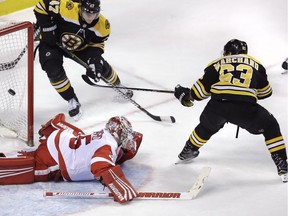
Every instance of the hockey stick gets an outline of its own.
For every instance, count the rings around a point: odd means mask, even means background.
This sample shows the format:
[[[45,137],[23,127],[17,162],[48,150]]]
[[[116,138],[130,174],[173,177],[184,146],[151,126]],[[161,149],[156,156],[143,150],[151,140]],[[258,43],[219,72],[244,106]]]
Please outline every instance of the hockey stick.
[[[12,61],[4,63],[1,63],[0,66],[0,71],[8,70],[14,68],[26,52],[27,48],[27,45],[20,53],[16,59]]]
[[[239,126],[237,126],[236,133],[235,139],[236,138],[238,138],[239,132]]]
[[[203,187],[206,180],[207,180],[210,173],[211,169],[210,167],[203,167],[200,173],[195,182],[191,188],[188,192],[139,192],[137,197],[134,199],[162,200],[190,200],[195,199]],[[45,197],[53,197],[74,198],[87,198],[102,199],[113,198],[113,197],[112,193],[108,193],[80,192],[44,192],[43,195]]]
[[[152,114],[145,109],[141,106],[134,100],[126,96],[121,90],[117,88],[106,80],[104,77],[101,77],[101,81],[102,80],[106,83],[113,88],[113,90],[120,94],[122,97],[129,101],[139,109],[148,115],[148,116],[157,121],[163,121],[175,123],[176,119],[172,116],[156,116]],[[79,57],[72,53],[61,45],[62,44],[57,43],[58,46],[75,61],[87,69],[90,69],[89,65],[80,59]]]
[[[138,88],[130,87],[118,86],[114,86],[114,88],[120,89],[134,90],[139,91],[157,92],[162,93],[174,93],[174,91],[168,90],[149,89],[145,88]],[[112,86],[106,86],[97,84],[91,81],[90,79],[87,75],[83,74],[82,77],[82,78],[87,84],[95,87],[108,88],[113,88]]]
[[[16,59],[9,62],[3,63],[0,64],[0,71],[8,70],[14,68],[18,63],[22,57],[23,57],[27,50],[28,46],[27,44],[25,47],[20,53]],[[36,29],[36,30],[33,35],[33,39],[37,38],[39,36],[40,32],[40,28]]]

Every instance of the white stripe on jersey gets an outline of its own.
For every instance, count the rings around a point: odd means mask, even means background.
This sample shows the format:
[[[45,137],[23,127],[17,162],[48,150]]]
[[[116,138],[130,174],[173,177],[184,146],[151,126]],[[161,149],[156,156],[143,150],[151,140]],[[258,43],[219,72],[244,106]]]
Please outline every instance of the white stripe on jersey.
[[[47,146],[50,153],[55,161],[59,164],[59,166],[62,170],[66,170],[68,174],[72,181],[76,181],[91,180],[95,179],[91,171],[91,164],[97,161],[103,161],[113,165],[115,165],[117,157],[117,153],[118,145],[116,141],[112,135],[108,131],[104,130],[102,136],[100,137],[91,136],[95,139],[91,139],[90,143],[86,143],[87,141],[85,137],[90,135],[82,135],[79,139],[81,138],[81,145],[76,149],[69,148],[70,139],[78,137],[74,135],[72,130],[65,130],[63,131],[55,130],[49,137],[47,141]],[[98,149],[108,144],[112,152],[111,159],[112,161],[97,156],[93,158],[93,156]],[[59,153],[56,147],[55,138],[59,132],[60,133],[59,142]],[[62,163],[58,155],[62,156],[65,164],[60,164],[58,163]],[[101,154],[101,148],[97,153]]]

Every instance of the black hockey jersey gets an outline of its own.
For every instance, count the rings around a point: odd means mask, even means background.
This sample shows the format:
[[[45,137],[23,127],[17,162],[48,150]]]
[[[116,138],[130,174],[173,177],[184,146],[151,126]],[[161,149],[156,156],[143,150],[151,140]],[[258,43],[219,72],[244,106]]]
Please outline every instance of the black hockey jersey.
[[[211,99],[219,100],[223,99],[252,102],[257,102],[258,99],[264,99],[272,95],[272,89],[267,79],[266,69],[264,67],[258,60],[246,54],[239,54],[237,55],[231,55],[222,57],[215,60],[208,64],[204,71],[204,76],[198,80],[191,88],[191,95],[196,100],[202,100],[211,96]]]
[[[85,49],[87,47],[92,47],[99,48],[104,53],[104,42],[108,39],[110,32],[110,23],[104,16],[100,14],[99,18],[95,20],[90,24],[88,24],[84,21],[82,19],[79,13],[79,3],[75,2],[71,0],[40,0],[33,10],[37,19],[37,23],[40,27],[44,27],[48,25],[55,24],[58,26],[56,32],[58,36],[59,40],[58,42],[62,44],[65,48],[71,51],[77,51]]]

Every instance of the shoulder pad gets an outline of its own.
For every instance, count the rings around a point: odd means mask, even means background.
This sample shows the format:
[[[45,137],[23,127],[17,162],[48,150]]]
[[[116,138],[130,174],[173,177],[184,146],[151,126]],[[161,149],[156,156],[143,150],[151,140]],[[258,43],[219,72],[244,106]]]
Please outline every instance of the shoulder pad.
[[[99,19],[95,26],[92,28],[99,34],[101,35],[96,35],[102,37],[107,37],[110,33],[110,23],[104,16],[100,14]]]

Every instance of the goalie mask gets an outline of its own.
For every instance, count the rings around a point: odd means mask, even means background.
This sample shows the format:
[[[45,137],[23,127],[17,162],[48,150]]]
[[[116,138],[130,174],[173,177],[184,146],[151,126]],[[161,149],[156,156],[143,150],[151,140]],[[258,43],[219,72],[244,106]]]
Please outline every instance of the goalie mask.
[[[136,142],[134,139],[134,131],[133,131],[131,123],[123,116],[116,116],[118,117],[114,117],[110,118],[105,127],[115,139],[117,142],[119,147],[120,145],[121,147],[122,148],[128,150],[136,151]]]

